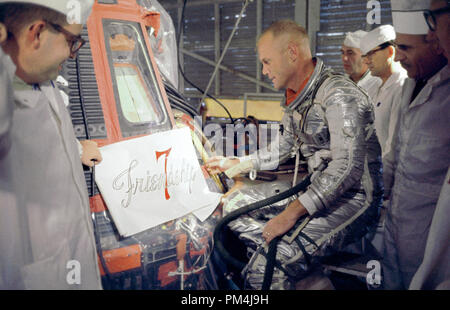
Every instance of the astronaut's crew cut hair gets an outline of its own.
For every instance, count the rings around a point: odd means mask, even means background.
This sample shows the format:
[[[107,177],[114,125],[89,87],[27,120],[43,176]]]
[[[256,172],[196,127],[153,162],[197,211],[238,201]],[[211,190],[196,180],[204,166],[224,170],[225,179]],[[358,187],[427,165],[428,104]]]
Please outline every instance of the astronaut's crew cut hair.
[[[263,32],[259,37],[257,43],[265,34],[272,33],[276,39],[282,35],[289,34],[291,39],[295,40],[301,45],[304,41],[309,42],[309,37],[307,32],[305,28],[298,24],[294,21],[289,19],[284,19],[273,22],[267,29],[266,28]]]

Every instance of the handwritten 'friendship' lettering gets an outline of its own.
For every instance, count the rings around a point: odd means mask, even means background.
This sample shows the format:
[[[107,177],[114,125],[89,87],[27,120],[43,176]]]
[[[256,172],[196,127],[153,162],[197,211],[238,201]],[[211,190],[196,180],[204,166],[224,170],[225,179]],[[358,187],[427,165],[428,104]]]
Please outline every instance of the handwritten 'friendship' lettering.
[[[153,174],[147,170],[145,172],[145,177],[136,177],[136,174],[142,176],[142,170],[137,168],[139,164],[138,160],[134,159],[129,164],[127,168],[121,172],[113,179],[112,186],[113,190],[118,191],[123,191],[128,196],[120,202],[123,208],[128,208],[131,204],[133,197],[140,193],[159,191],[164,188],[166,189],[172,186],[177,186],[188,183],[188,193],[192,194],[192,185],[195,180],[196,176],[193,166],[188,163],[183,159],[180,166],[169,165],[165,173],[159,173]]]

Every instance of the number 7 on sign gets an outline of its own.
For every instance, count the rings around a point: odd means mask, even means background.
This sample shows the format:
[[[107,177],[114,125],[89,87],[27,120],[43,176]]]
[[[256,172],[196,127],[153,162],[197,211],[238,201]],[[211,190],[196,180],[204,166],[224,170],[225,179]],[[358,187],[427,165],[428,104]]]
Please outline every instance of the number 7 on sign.
[[[165,199],[168,200],[170,199],[170,196],[168,192],[168,187],[167,168],[167,163],[171,148],[161,152],[155,151],[156,155],[156,160],[158,160],[162,155],[166,155],[165,160],[164,172],[165,174]]]

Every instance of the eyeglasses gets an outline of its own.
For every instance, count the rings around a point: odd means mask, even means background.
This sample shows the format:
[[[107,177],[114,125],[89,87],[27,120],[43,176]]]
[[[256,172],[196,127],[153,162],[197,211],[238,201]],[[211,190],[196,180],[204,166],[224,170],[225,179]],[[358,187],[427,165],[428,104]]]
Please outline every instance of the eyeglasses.
[[[424,16],[427,24],[429,28],[431,31],[435,31],[436,29],[436,16],[442,14],[450,12],[450,6],[448,6],[446,7],[434,10],[425,10],[423,13]]]
[[[362,57],[366,57],[367,58],[372,57],[376,52],[381,50],[385,48],[381,47],[380,47],[378,48],[373,50],[368,52],[368,53],[362,56]]]
[[[367,58],[371,57],[377,52],[386,48],[391,45],[393,45],[393,43],[391,42],[387,42],[382,44],[377,48],[375,49],[370,51],[361,57],[365,57]]]
[[[57,24],[47,21],[46,22],[56,30],[64,35],[68,43],[69,43],[71,55],[75,55],[81,48],[86,42],[80,35],[75,35],[65,29],[61,26]]]

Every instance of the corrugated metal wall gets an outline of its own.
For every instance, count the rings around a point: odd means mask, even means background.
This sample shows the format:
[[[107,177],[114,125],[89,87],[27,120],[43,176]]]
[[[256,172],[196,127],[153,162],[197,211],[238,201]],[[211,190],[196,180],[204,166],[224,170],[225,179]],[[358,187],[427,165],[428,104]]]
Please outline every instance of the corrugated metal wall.
[[[364,0],[321,0],[320,25],[320,32],[317,33],[317,44],[316,55],[322,58],[326,64],[332,67],[337,71],[341,72],[343,71],[340,53],[340,48],[345,37],[345,33],[351,31],[362,30],[369,31],[379,26],[376,24],[368,24],[366,21],[368,11],[367,6],[368,1]],[[389,0],[378,1],[381,5],[381,24],[392,24],[392,21]]]
[[[253,2],[247,9],[233,38],[226,54],[223,60],[224,65],[251,76],[256,77],[256,54],[255,50],[256,24],[256,10]],[[220,5],[220,14],[221,16],[220,23],[221,50],[222,52],[242,9],[242,3],[239,2]],[[226,72],[220,72],[220,92],[222,95],[227,94],[243,94],[244,92],[255,91],[255,84],[249,81],[244,80],[240,78],[236,78],[232,73]]]
[[[242,8],[244,1],[222,0],[211,1],[199,0],[189,0],[185,10],[184,35],[184,49],[190,51],[214,61],[216,57],[215,44],[215,3],[219,4],[220,24],[220,42],[221,52],[225,45]],[[317,44],[316,51],[317,55],[323,58],[326,64],[333,66],[337,71],[342,71],[342,64],[340,58],[340,47],[346,32],[360,29],[369,30],[379,25],[368,25],[366,21],[367,11],[367,0],[321,0],[320,25],[320,30],[317,34]],[[240,23],[239,27],[221,64],[253,77],[257,77],[257,58],[255,49],[257,29],[257,4],[254,0],[248,7]],[[214,82],[208,92],[223,97],[235,98],[241,96],[246,92],[257,92],[256,84],[224,71],[220,70],[220,85],[217,91]],[[295,0],[262,0],[262,29],[266,28],[274,21],[284,18],[295,19]],[[214,67],[184,54],[184,71],[187,77],[200,88],[205,89],[213,72]],[[160,2],[172,17],[175,27],[178,28],[178,22],[182,1],[176,0],[161,0]],[[381,0],[381,24],[391,23],[390,0]],[[184,91],[187,97],[202,97],[196,89],[185,83]],[[265,88],[261,87],[261,92],[274,92]],[[264,76],[262,81],[269,82]]]
[[[256,37],[257,31],[256,26],[257,22],[256,1],[252,1],[248,6],[223,60],[222,65],[226,66],[255,78],[257,74]],[[184,49],[194,52],[213,61],[215,60],[215,34],[214,1],[203,5],[188,5],[197,2],[190,0],[185,10],[184,35]],[[209,91],[212,95],[225,96],[235,98],[241,96],[246,92],[257,92],[256,84],[225,71],[219,70],[220,86],[218,95],[213,84]],[[235,24],[243,5],[244,1],[215,1],[219,3],[220,21],[220,47],[222,52]],[[295,0],[265,0],[263,4],[263,16],[262,25],[263,29],[276,20],[284,18],[294,19],[294,10]],[[215,68],[184,54],[184,71],[189,80],[201,88],[205,89]],[[177,0],[163,1],[159,2],[164,6],[173,19],[176,28],[178,28],[179,9],[175,6]],[[184,90],[187,96],[202,95],[186,82]],[[263,92],[270,91],[262,88]],[[263,81],[270,82],[263,77]]]

